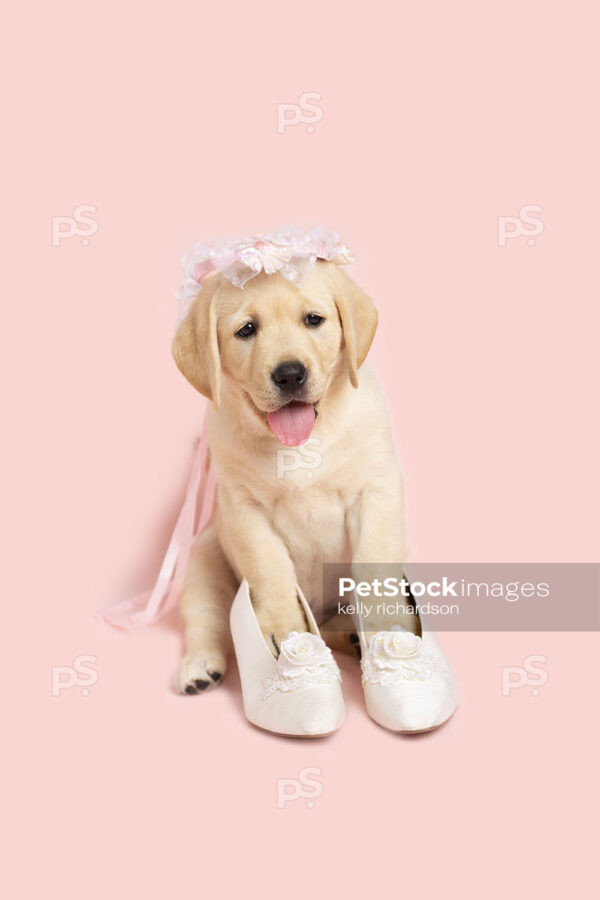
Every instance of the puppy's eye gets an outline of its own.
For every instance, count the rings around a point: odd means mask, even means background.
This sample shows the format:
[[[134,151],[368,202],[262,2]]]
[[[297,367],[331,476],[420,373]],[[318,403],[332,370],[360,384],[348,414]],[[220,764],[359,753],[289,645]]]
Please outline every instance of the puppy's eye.
[[[316,327],[320,325],[324,321],[324,317],[320,316],[316,314],[310,314],[305,317],[304,322],[308,327]]]
[[[237,331],[236,335],[241,338],[248,338],[256,333],[256,328],[254,324],[250,322],[248,322]]]

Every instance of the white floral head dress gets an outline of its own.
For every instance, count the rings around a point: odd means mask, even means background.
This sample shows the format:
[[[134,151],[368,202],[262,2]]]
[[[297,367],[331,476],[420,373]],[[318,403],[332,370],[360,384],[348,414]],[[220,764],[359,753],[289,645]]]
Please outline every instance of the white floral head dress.
[[[300,286],[318,259],[333,262],[339,265],[351,263],[354,258],[348,247],[344,244],[336,233],[319,225],[307,232],[296,226],[287,226],[270,233],[250,235],[236,238],[220,239],[211,246],[198,242],[183,256],[184,282],[176,296],[180,305],[179,320],[184,317],[192,301],[201,289],[203,279],[213,271],[218,271],[236,286],[242,288],[247,281],[261,272],[272,274],[278,272],[295,285]]]

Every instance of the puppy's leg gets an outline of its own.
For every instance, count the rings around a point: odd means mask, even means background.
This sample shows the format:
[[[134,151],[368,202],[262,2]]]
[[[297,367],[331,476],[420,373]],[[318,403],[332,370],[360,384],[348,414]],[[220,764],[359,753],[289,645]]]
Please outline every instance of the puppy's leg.
[[[401,476],[390,471],[381,486],[375,485],[362,493],[360,500],[353,509],[348,521],[353,557],[353,568],[356,579],[361,580],[360,565],[365,563],[391,565],[400,573],[402,563],[406,560],[407,552],[403,513],[404,508]],[[398,611],[391,615],[378,616],[374,614],[364,623],[367,640],[371,634],[379,630],[386,630],[397,624],[416,634],[420,634],[419,616],[411,611],[415,601],[411,597],[403,604],[398,604]],[[383,569],[377,576],[383,578],[391,571]],[[402,606],[408,607],[403,611]]]
[[[180,608],[184,622],[186,651],[176,681],[176,687],[180,693],[194,694],[208,690],[220,682],[225,673],[230,639],[228,616],[230,607],[237,587],[235,578],[224,556],[215,531],[212,526],[199,536],[192,550],[180,602]]]
[[[238,494],[228,495],[224,488],[219,495],[220,510],[226,525],[228,544],[236,569],[248,582],[252,604],[266,643],[275,656],[279,656],[281,643],[293,631],[305,632],[309,626],[297,596],[296,587],[297,580],[293,563],[284,541],[273,529],[262,507]]]

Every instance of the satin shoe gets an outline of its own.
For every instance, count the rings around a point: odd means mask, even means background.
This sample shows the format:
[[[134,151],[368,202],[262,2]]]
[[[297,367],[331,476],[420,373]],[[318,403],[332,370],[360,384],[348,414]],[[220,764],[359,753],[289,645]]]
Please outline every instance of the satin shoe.
[[[369,635],[367,623],[357,614],[355,620],[361,647],[362,682],[368,715],[376,722],[391,731],[408,734],[424,732],[437,728],[450,718],[458,705],[459,691],[454,676],[433,632],[429,630],[421,617],[422,636],[416,635],[397,624]]]
[[[308,622],[309,631],[304,633],[292,632],[281,644],[279,657],[275,658],[265,641],[253,608],[247,583],[244,579],[232,605],[230,617],[231,631],[240,675],[245,713],[248,720],[254,725],[277,734],[301,737],[320,737],[332,733],[342,725],[345,715],[345,708],[340,684],[341,674],[330,650],[322,639],[310,607],[298,587],[297,595]]]

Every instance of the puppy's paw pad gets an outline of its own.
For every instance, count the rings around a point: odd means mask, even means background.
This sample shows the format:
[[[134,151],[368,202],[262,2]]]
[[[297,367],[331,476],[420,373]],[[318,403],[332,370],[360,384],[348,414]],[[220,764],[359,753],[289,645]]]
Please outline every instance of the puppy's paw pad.
[[[182,694],[193,695],[206,692],[212,689],[221,682],[226,666],[224,658],[218,658],[213,654],[210,658],[202,654],[186,654],[183,660],[175,684],[176,690]]]

